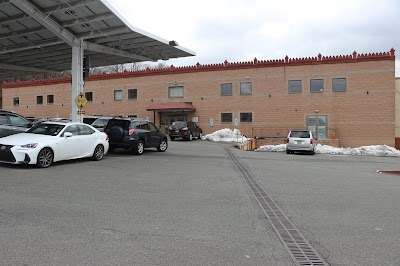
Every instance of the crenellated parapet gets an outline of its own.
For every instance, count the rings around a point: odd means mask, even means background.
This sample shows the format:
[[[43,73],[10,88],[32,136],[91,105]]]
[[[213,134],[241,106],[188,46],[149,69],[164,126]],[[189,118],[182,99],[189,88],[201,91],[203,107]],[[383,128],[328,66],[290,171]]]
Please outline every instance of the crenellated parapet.
[[[202,64],[198,63],[191,66],[176,66],[172,65],[168,67],[155,69],[147,67],[146,69],[130,71],[124,71],[120,73],[112,73],[110,74],[104,73],[92,75],[85,80],[90,81],[113,79],[149,76],[178,74],[208,71],[222,71],[239,69],[254,68],[280,67],[285,66],[296,66],[305,65],[326,64],[349,63],[388,60],[395,60],[395,50],[392,48],[389,52],[369,53],[363,53],[359,54],[355,51],[351,54],[346,55],[324,56],[319,54],[315,57],[291,58],[286,55],[284,59],[262,60],[255,58],[251,61],[235,62],[230,62],[226,60],[222,63],[212,64]],[[71,76],[64,76],[59,78],[51,78],[40,80],[33,79],[28,81],[7,82],[3,83],[3,88],[29,87],[36,86],[66,83],[71,82]]]

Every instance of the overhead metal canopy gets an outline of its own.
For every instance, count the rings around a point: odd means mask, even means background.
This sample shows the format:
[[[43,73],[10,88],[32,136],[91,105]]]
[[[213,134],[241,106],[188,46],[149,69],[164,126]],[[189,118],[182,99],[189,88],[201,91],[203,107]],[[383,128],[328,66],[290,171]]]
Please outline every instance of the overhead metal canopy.
[[[59,72],[73,69],[71,47],[82,47],[85,56],[90,56],[90,66],[94,67],[137,62],[164,60],[195,55],[194,52],[178,45],[176,41],[168,41],[139,29],[131,26],[104,0],[0,0],[0,81],[28,75],[35,73],[44,73]]]

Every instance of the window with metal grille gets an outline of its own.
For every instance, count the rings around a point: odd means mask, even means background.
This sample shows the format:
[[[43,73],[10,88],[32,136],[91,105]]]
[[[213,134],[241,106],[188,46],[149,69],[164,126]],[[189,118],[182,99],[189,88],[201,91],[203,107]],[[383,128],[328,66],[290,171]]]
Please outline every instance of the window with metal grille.
[[[43,96],[38,96],[36,97],[37,101],[37,105],[42,105],[43,103]]]
[[[221,123],[232,123],[233,119],[233,117],[232,113],[221,113]]]
[[[253,122],[252,115],[252,113],[250,112],[246,113],[248,112],[244,113],[240,113],[240,122],[245,122],[243,123],[249,122]]]
[[[54,95],[47,95],[47,104],[53,104],[54,102]]]
[[[137,98],[137,89],[129,89],[128,92],[128,99],[130,100],[134,100],[132,99],[136,100]]]

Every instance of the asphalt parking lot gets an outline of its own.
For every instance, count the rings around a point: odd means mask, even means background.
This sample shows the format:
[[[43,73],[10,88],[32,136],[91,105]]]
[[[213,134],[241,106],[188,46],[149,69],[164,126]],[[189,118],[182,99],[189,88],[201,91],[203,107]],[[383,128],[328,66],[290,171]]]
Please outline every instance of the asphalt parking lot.
[[[226,147],[244,164],[292,222],[327,261],[331,265],[400,265],[400,224],[400,176],[376,173],[377,170],[399,170],[398,158],[384,157],[317,155],[305,155],[265,152],[246,152],[238,150],[227,144],[195,140],[170,142],[168,150],[164,154],[150,149],[140,157],[121,150],[108,155],[100,162],[85,160],[56,163],[46,170],[26,166],[0,165],[0,261],[2,265],[295,265],[271,226],[250,190],[226,153]]]

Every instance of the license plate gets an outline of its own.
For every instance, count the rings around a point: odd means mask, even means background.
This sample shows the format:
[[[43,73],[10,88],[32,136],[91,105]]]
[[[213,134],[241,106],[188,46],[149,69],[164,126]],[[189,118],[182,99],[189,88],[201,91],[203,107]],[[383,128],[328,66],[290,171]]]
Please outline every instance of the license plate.
[[[297,144],[303,144],[303,141],[297,140],[299,141],[296,141]]]
[[[175,130],[175,132],[179,132],[179,130]]]

